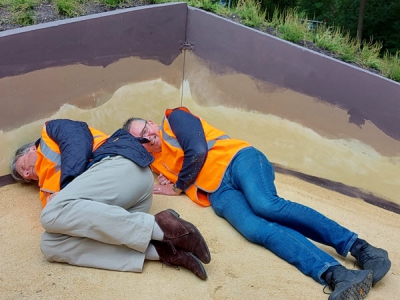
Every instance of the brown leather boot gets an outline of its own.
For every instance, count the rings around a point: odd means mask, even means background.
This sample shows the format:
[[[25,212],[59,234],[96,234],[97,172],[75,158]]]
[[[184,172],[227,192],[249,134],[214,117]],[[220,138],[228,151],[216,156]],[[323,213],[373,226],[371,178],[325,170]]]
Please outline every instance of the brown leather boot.
[[[197,276],[203,280],[207,280],[207,275],[205,270],[201,262],[191,253],[176,247],[170,243],[166,243],[158,241],[153,240],[149,243],[153,244],[160,258],[160,261],[171,267],[177,267],[181,266],[193,272]]]
[[[171,209],[169,209],[159,213],[155,215],[155,220],[156,222],[164,233],[164,242],[168,242],[185,250],[191,252],[205,264],[209,263],[211,259],[210,253],[207,245],[204,239],[198,229],[192,224],[180,218],[178,213]]]

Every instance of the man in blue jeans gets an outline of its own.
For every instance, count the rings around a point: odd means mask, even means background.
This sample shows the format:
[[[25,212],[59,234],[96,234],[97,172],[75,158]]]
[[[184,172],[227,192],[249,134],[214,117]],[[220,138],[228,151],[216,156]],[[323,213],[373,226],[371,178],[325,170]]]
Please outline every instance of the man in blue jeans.
[[[281,258],[297,267],[300,271],[322,284],[327,284],[332,290],[329,299],[364,299],[371,287],[384,277],[391,265],[387,251],[373,246],[359,238],[357,234],[347,229],[316,211],[306,206],[286,200],[278,196],[274,183],[274,172],[273,167],[264,154],[244,141],[232,139],[222,131],[212,126],[183,107],[166,110],[161,126],[151,121],[138,118],[132,118],[126,121],[123,127],[142,142],[147,151],[151,153],[155,159],[151,165],[152,170],[159,174],[158,179],[160,184],[154,186],[154,194],[179,195],[184,191],[191,200],[203,206],[211,205],[217,215],[224,218],[250,241],[265,247]],[[339,255],[346,256],[350,252],[356,259],[362,270],[348,270],[331,256],[317,247],[308,239],[333,247]]]

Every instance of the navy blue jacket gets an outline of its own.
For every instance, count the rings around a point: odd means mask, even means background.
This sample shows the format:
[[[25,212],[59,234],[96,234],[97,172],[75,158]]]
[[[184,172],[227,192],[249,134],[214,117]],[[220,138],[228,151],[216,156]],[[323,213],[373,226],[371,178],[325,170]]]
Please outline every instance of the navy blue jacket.
[[[120,155],[132,161],[141,167],[147,167],[152,163],[154,159],[136,138],[126,131],[122,129],[118,130],[112,135],[94,152],[92,152],[93,138],[87,123],[65,119],[58,119],[47,122],[46,127],[47,134],[58,144],[61,154],[61,177],[60,188],[62,189],[66,186],[76,177],[82,173],[95,163],[108,156],[113,156]]]

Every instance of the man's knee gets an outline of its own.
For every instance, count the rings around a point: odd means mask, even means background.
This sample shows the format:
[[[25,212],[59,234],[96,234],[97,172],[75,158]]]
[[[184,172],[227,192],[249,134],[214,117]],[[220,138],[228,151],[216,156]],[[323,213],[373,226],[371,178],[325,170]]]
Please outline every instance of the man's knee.
[[[55,250],[55,248],[53,244],[53,240],[51,237],[52,235],[46,232],[44,232],[41,238],[40,247],[41,252],[44,254],[45,258],[49,261],[54,261],[54,256],[56,255]]]
[[[65,253],[68,253],[68,248],[65,247],[71,237],[67,235],[59,234],[55,233],[43,232],[40,243],[40,248],[45,257],[48,261],[57,262],[65,262]]]
[[[57,232],[57,220],[60,213],[59,209],[54,205],[48,204],[42,211],[40,217],[40,221],[43,228],[48,232]]]

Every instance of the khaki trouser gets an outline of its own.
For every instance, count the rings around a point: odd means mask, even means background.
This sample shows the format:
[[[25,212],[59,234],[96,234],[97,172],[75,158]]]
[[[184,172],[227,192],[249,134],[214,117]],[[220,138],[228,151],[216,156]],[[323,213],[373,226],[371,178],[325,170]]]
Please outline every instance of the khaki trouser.
[[[106,158],[95,164],[85,172],[76,178],[66,187],[62,190],[46,205],[41,214],[41,223],[46,231],[43,235],[41,241],[41,250],[49,261],[64,262],[74,265],[112,270],[142,272],[145,255],[150,240],[154,223],[154,216],[147,213],[151,207],[154,179],[150,168],[141,168],[129,160],[119,156]]]

